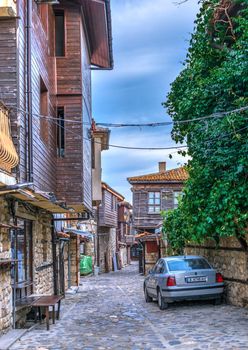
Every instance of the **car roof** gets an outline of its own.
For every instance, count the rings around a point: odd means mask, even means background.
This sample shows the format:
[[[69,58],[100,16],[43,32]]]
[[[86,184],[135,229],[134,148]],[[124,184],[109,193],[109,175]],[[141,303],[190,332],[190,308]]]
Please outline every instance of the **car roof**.
[[[163,260],[167,261],[181,259],[203,259],[203,257],[202,256],[192,255],[182,255],[178,256],[170,256],[162,258]]]

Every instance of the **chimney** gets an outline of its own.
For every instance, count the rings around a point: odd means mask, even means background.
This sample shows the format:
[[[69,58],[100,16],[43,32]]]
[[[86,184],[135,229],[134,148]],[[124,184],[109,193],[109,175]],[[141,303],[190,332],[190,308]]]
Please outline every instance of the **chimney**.
[[[159,162],[159,173],[162,173],[166,171],[166,162]]]

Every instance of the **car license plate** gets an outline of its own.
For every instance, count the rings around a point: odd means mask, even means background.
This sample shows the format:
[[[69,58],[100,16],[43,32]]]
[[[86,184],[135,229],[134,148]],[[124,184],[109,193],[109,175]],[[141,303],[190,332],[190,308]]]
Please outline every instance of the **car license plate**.
[[[207,277],[203,276],[196,276],[194,277],[187,277],[186,280],[188,283],[199,282],[205,282],[207,281]]]

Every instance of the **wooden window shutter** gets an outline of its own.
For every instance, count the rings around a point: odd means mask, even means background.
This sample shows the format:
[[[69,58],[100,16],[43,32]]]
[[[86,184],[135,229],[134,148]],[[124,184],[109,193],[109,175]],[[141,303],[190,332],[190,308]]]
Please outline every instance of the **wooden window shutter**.
[[[174,208],[174,204],[173,191],[169,190],[162,190],[161,193],[161,210],[167,210],[172,209]]]

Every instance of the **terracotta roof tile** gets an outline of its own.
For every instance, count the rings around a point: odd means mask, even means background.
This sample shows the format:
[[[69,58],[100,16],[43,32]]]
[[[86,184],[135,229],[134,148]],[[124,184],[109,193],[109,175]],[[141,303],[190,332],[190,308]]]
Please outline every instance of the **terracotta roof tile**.
[[[168,170],[164,172],[159,172],[151,174],[144,175],[132,177],[130,177],[127,179],[130,183],[135,182],[150,182],[148,181],[155,182],[180,181],[184,181],[188,179],[188,173],[185,167],[181,167],[174,169]]]

